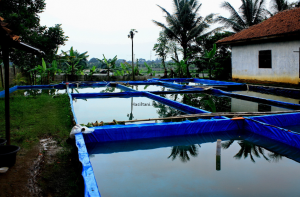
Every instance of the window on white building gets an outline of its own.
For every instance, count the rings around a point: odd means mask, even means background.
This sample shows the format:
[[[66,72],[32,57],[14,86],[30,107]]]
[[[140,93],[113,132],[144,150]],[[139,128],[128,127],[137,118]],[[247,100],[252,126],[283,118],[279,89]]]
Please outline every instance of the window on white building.
[[[261,50],[263,51],[259,51],[259,68],[272,68],[272,59],[271,50]]]

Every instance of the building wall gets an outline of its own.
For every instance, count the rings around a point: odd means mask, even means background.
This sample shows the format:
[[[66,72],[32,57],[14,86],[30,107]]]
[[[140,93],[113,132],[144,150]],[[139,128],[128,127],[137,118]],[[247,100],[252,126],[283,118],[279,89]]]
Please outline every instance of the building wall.
[[[249,45],[237,46],[232,46],[232,78],[235,79],[257,80],[264,81],[270,81],[288,83],[298,84],[300,82],[299,77],[299,53],[293,51],[299,51],[300,45],[300,41],[288,41],[284,42],[265,43]],[[258,68],[258,55],[260,50],[272,50],[272,68]]]

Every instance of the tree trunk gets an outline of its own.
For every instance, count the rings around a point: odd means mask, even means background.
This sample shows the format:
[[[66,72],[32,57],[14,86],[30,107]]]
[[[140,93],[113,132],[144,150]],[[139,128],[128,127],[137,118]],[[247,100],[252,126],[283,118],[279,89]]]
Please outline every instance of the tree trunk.
[[[182,47],[183,47],[184,54],[184,58],[183,58],[185,62],[187,58],[187,45],[183,45]],[[190,77],[191,76],[189,70],[189,66],[186,62],[187,68],[186,66],[187,77]]]
[[[165,70],[166,69],[165,65],[165,61],[164,58],[165,60],[164,56],[162,59],[162,63]]]
[[[133,37],[131,38],[132,40],[132,71],[133,81],[135,81],[135,77],[134,74],[135,76],[134,69],[134,59],[133,55],[134,57],[133,50]]]

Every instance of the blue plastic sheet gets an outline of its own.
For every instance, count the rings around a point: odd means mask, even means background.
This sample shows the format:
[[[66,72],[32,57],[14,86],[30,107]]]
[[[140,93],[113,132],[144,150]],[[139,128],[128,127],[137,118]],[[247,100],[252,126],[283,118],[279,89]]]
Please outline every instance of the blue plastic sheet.
[[[272,125],[262,122],[256,121],[258,120],[253,120],[249,118],[250,119],[245,119],[245,123],[244,127],[246,130],[254,133],[271,139],[297,148],[300,149],[300,135],[296,133],[293,133],[286,129],[275,127],[277,126]]]
[[[293,98],[300,99],[300,89],[282,88],[266,86],[259,86],[249,85],[249,90],[259,92],[272,94],[286,96],[288,95],[288,97]]]
[[[251,117],[251,119],[266,123],[272,125],[279,126],[277,127],[295,126],[300,126],[300,113],[288,113],[290,114],[285,114],[269,115],[261,116]]]
[[[15,86],[9,89],[9,93],[11,93],[17,90],[18,88],[18,86]],[[0,98],[4,98],[5,96],[5,90],[1,91],[0,92]]]
[[[85,194],[83,195],[86,197],[99,197],[101,196],[98,188],[96,180],[94,174],[92,166],[90,162],[88,153],[86,147],[85,142],[83,138],[83,136],[81,133],[75,135],[76,143],[77,149],[78,147],[78,152],[79,160],[82,164],[82,174],[84,181],[85,190],[84,191]]]
[[[115,141],[127,140],[131,140],[151,138],[155,138],[175,136],[197,134],[220,132],[235,131],[239,130],[242,126],[243,122],[235,121],[231,121],[230,119],[218,120],[203,120],[191,121],[175,122],[159,123],[143,124],[121,125],[114,125],[98,127],[94,127],[95,131],[92,133],[84,135],[85,142],[87,143]]]
[[[300,109],[300,105],[298,104],[291,103],[280,101],[275,100],[267,99],[251,96],[239,94],[228,92],[222,90],[214,89],[209,89],[210,93],[223,95],[235,98],[251,101],[255,101],[256,102],[270,105],[274,106],[283,107],[283,108],[299,110]]]
[[[83,175],[85,190],[84,188],[85,197],[101,197],[94,174],[93,170],[86,147],[85,142],[81,133],[75,135],[75,142],[78,149],[78,153],[79,159],[82,165],[82,177]],[[70,93],[68,85],[67,88],[68,95],[70,99],[71,110],[73,115],[73,121],[77,124],[78,124],[75,112],[74,111],[72,95]]]

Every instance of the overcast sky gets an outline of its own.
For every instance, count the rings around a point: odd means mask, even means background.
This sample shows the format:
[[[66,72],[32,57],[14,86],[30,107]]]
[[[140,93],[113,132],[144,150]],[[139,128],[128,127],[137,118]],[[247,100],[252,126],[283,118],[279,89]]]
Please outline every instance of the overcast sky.
[[[61,24],[66,36],[69,36],[69,41],[67,41],[65,46],[61,46],[59,50],[68,50],[72,46],[80,52],[88,51],[90,58],[94,57],[101,58],[103,53],[108,58],[113,58],[116,54],[119,59],[131,60],[131,40],[127,36],[131,28],[139,30],[134,39],[134,52],[136,58],[142,58],[149,60],[152,53],[152,60],[156,58],[155,53],[152,49],[159,35],[160,28],[155,25],[152,20],[166,23],[163,12],[157,5],[161,6],[171,13],[173,13],[173,0],[46,0],[46,8],[44,13],[40,14],[41,24],[50,27],[56,24]],[[228,18],[229,13],[219,6],[225,0],[201,0],[202,6],[199,12],[200,16],[205,16],[211,13],[219,14]],[[228,0],[236,10],[241,4],[241,0]],[[270,7],[267,0],[267,8]]]

